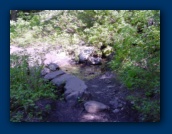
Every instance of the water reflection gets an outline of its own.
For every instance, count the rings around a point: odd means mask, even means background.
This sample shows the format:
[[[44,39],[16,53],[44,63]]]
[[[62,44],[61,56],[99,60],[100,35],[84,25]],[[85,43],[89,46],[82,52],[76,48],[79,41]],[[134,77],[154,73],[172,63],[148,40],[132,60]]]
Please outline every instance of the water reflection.
[[[72,74],[78,77],[83,80],[88,80],[93,78],[101,74],[102,72],[102,65],[89,65],[79,64],[75,64],[77,65],[65,66],[61,69],[67,73]]]

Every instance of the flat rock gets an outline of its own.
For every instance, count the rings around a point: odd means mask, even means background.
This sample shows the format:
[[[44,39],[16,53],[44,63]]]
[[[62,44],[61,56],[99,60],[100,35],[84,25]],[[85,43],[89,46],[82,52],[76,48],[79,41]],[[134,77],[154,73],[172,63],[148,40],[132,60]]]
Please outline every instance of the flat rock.
[[[51,82],[57,86],[62,86],[60,85],[66,84],[67,81],[73,78],[75,78],[75,76],[69,74],[61,73],[63,74],[58,77],[53,79]],[[63,71],[62,70],[62,72],[63,72]],[[57,76],[58,76],[58,75],[57,74]]]
[[[82,98],[84,93],[85,93],[87,89],[87,85],[86,87],[85,82],[76,77],[71,78],[73,79],[69,79],[68,82],[67,80],[64,88],[65,92],[64,93],[66,101],[68,102],[73,101],[75,104],[78,98]]]
[[[47,80],[51,80],[61,75],[65,74],[66,73],[61,70],[59,70],[57,71],[51,72],[44,76],[44,79]]]
[[[44,76],[49,73],[50,73],[50,69],[46,68],[45,67],[42,71],[41,69],[41,75]]]
[[[86,99],[89,95],[87,92],[87,86],[86,86],[84,81],[81,80],[73,75],[68,74],[64,74],[62,75],[61,75],[53,79],[51,82],[57,86],[57,87],[65,85],[64,86],[64,96],[66,101],[71,104],[71,106],[76,104],[78,99],[84,99],[82,98]]]
[[[55,71],[60,68],[59,67],[58,65],[54,63],[50,63],[48,66],[48,67],[51,71]]]
[[[95,113],[105,110],[109,109],[109,106],[106,105],[102,103],[95,101],[87,101],[84,105],[85,110],[90,113]]]

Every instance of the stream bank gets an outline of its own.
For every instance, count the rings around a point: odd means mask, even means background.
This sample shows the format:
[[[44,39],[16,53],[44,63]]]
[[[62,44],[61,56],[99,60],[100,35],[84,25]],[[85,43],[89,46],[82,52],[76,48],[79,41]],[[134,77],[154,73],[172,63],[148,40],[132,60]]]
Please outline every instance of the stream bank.
[[[81,99],[83,98],[78,98],[78,102],[75,106],[68,104],[63,96],[64,92],[59,92],[59,96],[62,98],[55,101],[40,100],[38,105],[40,105],[44,110],[44,106],[48,104],[51,106],[49,113],[45,117],[44,121],[47,122],[138,122],[138,113],[132,109],[132,104],[125,99],[128,93],[128,91],[123,85],[118,82],[115,74],[109,70],[105,69],[107,62],[104,58],[101,65],[95,65],[79,64],[73,60],[70,56],[63,52],[56,53],[55,51],[50,51],[49,53],[45,53],[43,58],[39,58],[41,52],[38,50],[43,50],[36,48],[37,52],[35,54],[35,49],[28,49],[16,48],[15,50],[11,47],[13,50],[11,51],[12,53],[17,52],[21,54],[20,52],[28,53],[31,55],[30,58],[37,56],[37,60],[41,59],[40,60],[40,64],[48,64],[53,62],[59,66],[60,70],[64,71],[64,73],[70,74],[77,77],[84,82],[87,87],[88,92],[92,95],[86,100]],[[110,108],[94,113],[90,113],[85,109],[84,105],[88,100],[99,102],[109,107]],[[31,67],[33,62],[28,61]]]

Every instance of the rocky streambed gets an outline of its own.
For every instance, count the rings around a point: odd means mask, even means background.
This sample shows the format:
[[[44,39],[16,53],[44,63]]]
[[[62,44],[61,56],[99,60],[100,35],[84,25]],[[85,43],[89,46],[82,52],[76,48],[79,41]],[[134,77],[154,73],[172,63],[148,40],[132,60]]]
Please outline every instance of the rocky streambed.
[[[44,48],[29,48],[25,49],[11,46],[10,54],[17,54],[26,53],[30,55],[28,63],[30,67],[34,66],[35,60],[37,60],[39,65],[43,65],[44,67],[41,73],[42,78],[47,82],[47,81],[52,83],[64,91],[60,92],[64,95],[64,99],[54,101],[40,100],[39,103],[41,105],[46,105],[47,103],[51,105],[51,110],[47,117],[46,122],[136,122],[138,117],[137,111],[131,110],[132,104],[125,99],[128,93],[128,91],[122,84],[118,82],[114,73],[110,71],[104,70],[103,71],[103,67],[106,61],[102,60],[97,53],[93,53],[93,50],[89,48],[79,54],[79,62],[76,62],[72,56],[63,51],[59,51],[58,53],[54,50],[47,52],[47,49],[44,51]]]
[[[124,99],[128,93],[126,88],[117,81],[114,73],[110,72],[105,72],[91,79],[87,80],[82,80],[75,76],[70,74],[67,74],[60,70],[51,72],[44,76],[45,79],[48,79],[59,87],[59,86],[63,85],[64,91],[64,100],[58,100],[52,103],[53,108],[46,121],[53,122],[137,122],[137,112],[131,109],[132,104]]]

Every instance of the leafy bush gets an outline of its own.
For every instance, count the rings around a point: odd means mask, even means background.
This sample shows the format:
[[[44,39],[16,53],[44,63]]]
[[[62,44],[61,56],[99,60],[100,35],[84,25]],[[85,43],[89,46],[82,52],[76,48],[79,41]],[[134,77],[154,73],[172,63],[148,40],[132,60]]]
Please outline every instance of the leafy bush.
[[[54,86],[50,84],[46,84],[40,77],[40,73],[41,67],[37,68],[32,68],[32,72],[29,71],[27,60],[28,62],[27,56],[23,56],[11,55],[10,61],[11,59],[10,76],[10,120],[16,122],[25,121],[29,116],[30,120],[28,121],[33,121],[34,119],[39,117],[39,119],[42,118],[41,113],[42,112],[38,110],[38,107],[34,103],[40,99],[47,98],[52,99],[56,99],[57,97],[55,94],[55,88]]]
[[[120,78],[123,82],[128,88],[133,90],[138,89],[137,92],[145,95],[140,97],[137,102],[142,102],[140,103],[135,103],[135,108],[144,114],[146,120],[156,120],[156,121],[160,119],[159,115],[160,109],[159,101],[159,97],[154,100],[149,98],[153,98],[160,94],[160,11],[122,11],[118,13],[124,15],[120,20],[121,22],[117,28],[117,32],[116,37],[117,39],[114,47],[116,54],[114,59],[111,63],[111,67],[119,74]],[[147,25],[150,18],[154,21],[152,25]]]
[[[140,111],[146,118],[143,119],[148,120],[150,116],[150,120],[157,121],[159,118],[159,113],[160,109],[159,102],[160,86],[160,10],[88,10],[69,10],[57,11],[46,10],[35,14],[31,13],[30,15],[24,16],[22,12],[18,18],[17,22],[10,21],[10,43],[26,46],[24,45],[31,45],[45,42],[51,44],[60,44],[67,50],[69,45],[77,44],[81,41],[85,41],[87,45],[92,45],[99,48],[106,47],[113,47],[113,51],[115,52],[115,56],[110,65],[113,70],[118,74],[120,79],[130,91],[134,91],[142,94],[140,98],[134,95],[130,95],[138,99],[137,103],[134,104],[134,108]],[[151,115],[152,108],[159,109],[153,112],[154,116]],[[143,103],[146,107],[140,107]],[[72,28],[72,33],[68,32],[68,29],[70,32]],[[141,103],[139,101],[145,100]],[[148,104],[154,105],[152,107]]]
[[[127,99],[133,102],[133,108],[139,111],[140,113],[141,111],[141,113],[139,117],[140,121],[148,121],[153,122],[151,121],[155,122],[160,121],[160,107],[159,109],[160,104],[160,100],[152,100],[149,98],[147,98],[141,97],[143,99],[140,99],[140,97],[136,97],[137,96],[130,95],[132,96],[128,96]]]

